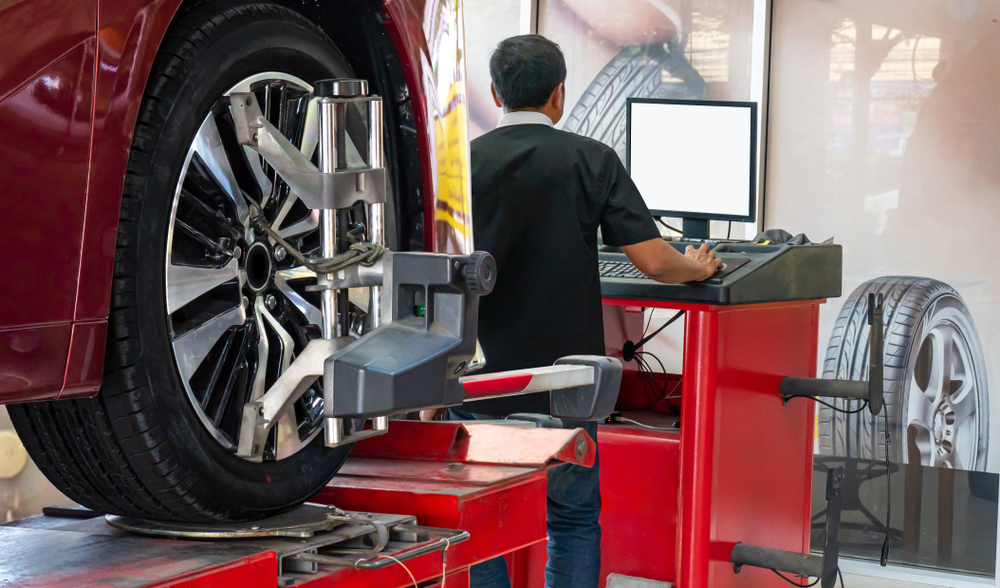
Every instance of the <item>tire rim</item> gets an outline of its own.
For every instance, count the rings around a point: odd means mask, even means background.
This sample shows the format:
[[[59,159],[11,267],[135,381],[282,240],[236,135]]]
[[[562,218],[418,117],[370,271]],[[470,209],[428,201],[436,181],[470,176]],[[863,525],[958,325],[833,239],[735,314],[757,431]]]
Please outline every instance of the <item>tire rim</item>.
[[[226,96],[233,92],[254,92],[265,116],[308,157],[313,157],[318,143],[315,104],[308,99],[312,86],[294,75],[267,71],[244,79],[220,97],[204,120],[190,145],[175,191],[168,230],[165,274],[166,308],[175,363],[188,398],[203,425],[224,448],[235,452],[244,403],[262,396],[310,340],[320,336],[321,312],[318,299],[304,288],[315,281],[315,273],[296,265],[291,255],[249,227],[249,198],[259,205],[270,224],[286,239],[306,253],[318,251],[319,214],[306,208],[253,149],[238,145]],[[321,431],[323,419],[323,385],[318,381],[278,419],[264,450],[264,460],[281,460],[297,453]]]
[[[927,312],[929,325],[924,328],[910,378],[907,411],[906,435],[914,439],[921,465],[962,469],[975,469],[979,443],[979,380],[974,361],[974,351],[966,335],[966,320],[958,310],[936,303]]]

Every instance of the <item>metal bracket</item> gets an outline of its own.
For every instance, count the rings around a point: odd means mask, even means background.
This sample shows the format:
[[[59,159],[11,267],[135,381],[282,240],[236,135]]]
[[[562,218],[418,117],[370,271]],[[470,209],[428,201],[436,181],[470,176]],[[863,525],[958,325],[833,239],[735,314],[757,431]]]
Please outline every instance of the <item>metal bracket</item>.
[[[312,162],[263,116],[254,93],[235,93],[230,94],[230,105],[238,143],[255,149],[276,171],[309,209],[330,210],[351,208],[358,200],[372,205],[386,202],[386,174],[384,168],[353,169],[328,173],[321,172]]]
[[[752,545],[739,542],[731,549],[730,562],[734,564],[734,573],[739,574],[744,565],[765,569],[796,574],[803,577],[818,577],[822,588],[835,588],[839,566],[839,536],[841,512],[841,490],[843,474],[843,468],[828,469],[826,497],[828,501],[826,532],[823,551],[821,556]]]
[[[883,327],[883,297],[870,292],[868,304],[868,322],[870,326],[869,345],[869,371],[867,380],[840,380],[817,378],[784,377],[779,384],[779,393],[782,397],[783,403],[787,405],[789,399],[797,397],[813,397],[844,398],[868,401],[869,412],[874,416],[881,412],[884,402],[883,356],[884,352]]]
[[[338,350],[355,341],[354,337],[342,337],[335,339],[316,339],[311,341],[264,395],[244,405],[237,451],[237,456],[256,462],[262,461],[264,447],[270,431],[284,412],[323,374],[325,361]]]

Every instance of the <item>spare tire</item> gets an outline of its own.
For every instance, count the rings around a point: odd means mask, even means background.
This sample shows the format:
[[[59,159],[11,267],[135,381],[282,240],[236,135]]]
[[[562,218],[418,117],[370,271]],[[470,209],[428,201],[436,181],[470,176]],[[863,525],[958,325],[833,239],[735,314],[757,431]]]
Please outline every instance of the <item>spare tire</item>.
[[[269,222],[307,254],[318,248],[315,219],[255,153],[237,145],[227,95],[231,91],[255,92],[266,116],[305,153],[311,84],[319,79],[352,76],[347,62],[328,37],[313,23],[291,10],[267,3],[232,0],[197,4],[173,22],[156,57],[139,112],[125,180],[116,249],[103,387],[94,398],[9,406],[11,419],[39,469],[69,498],[100,512],[150,519],[198,521],[256,519],[298,505],[320,490],[344,463],[350,447],[326,448],[321,435],[323,417],[321,386],[315,385],[278,421],[261,464],[238,458],[235,449],[243,404],[265,391],[311,338],[319,336],[317,304],[304,289],[310,275],[272,243],[250,228],[246,197],[260,205]]]
[[[959,294],[949,285],[929,278],[896,276],[887,276],[868,281],[857,288],[846,301],[836,321],[827,349],[823,372],[825,378],[860,380],[868,378],[868,346],[869,330],[866,320],[869,293],[884,295],[884,382],[885,408],[893,435],[890,445],[890,459],[900,464],[918,458],[921,465],[979,471],[985,471],[989,436],[989,399],[984,352],[970,312]],[[847,415],[822,406],[818,410],[820,454],[880,460],[884,454],[884,419],[872,419],[868,412]],[[858,401],[835,400],[834,405],[842,409],[859,409]]]
[[[599,72],[570,112],[563,128],[574,133],[592,138],[614,148],[624,163],[626,153],[626,97],[649,98],[700,99],[704,97],[706,84],[704,80],[686,59],[682,48],[674,43],[625,47]]]

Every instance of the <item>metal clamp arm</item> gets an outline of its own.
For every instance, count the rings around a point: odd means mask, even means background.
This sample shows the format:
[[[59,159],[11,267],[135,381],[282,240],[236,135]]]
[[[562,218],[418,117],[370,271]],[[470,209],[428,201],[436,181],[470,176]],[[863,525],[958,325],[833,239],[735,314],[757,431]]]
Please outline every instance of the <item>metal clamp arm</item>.
[[[263,116],[254,93],[232,93],[229,98],[238,142],[254,149],[271,165],[308,208],[324,210],[349,208],[360,200],[369,204],[380,204],[386,201],[386,180],[384,168],[353,169],[328,173],[322,172],[276,128]]]
[[[616,359],[603,356],[567,356],[556,361],[556,365],[543,367],[469,376],[460,379],[467,400],[478,400],[537,392],[550,391],[550,411],[553,417],[575,420],[603,420],[613,411],[619,392],[623,365]]]
[[[839,380],[812,378],[784,377],[779,386],[779,392],[785,403],[792,397],[826,397],[865,400],[872,415],[880,414],[884,402],[883,359],[884,348],[883,335],[883,303],[881,294],[876,298],[875,293],[870,293],[868,305],[868,322],[870,326],[869,345],[869,371],[867,380]]]

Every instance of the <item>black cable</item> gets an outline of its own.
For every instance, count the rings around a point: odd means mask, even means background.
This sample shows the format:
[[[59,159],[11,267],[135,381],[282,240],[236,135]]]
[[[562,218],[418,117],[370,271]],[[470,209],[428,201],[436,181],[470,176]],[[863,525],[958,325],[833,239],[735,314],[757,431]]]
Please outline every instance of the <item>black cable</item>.
[[[636,356],[634,359],[639,367],[640,375],[642,382],[645,395],[647,400],[651,404],[648,406],[653,406],[657,401],[657,395],[655,382],[652,376],[652,370],[648,363],[640,356]]]
[[[674,315],[659,328],[648,336],[644,336],[640,341],[635,344],[634,348],[638,349],[658,334],[668,326],[676,321],[683,315],[685,311],[679,311]]]
[[[641,338],[645,337],[651,323],[655,310],[650,310],[650,314],[643,331]]]
[[[887,488],[886,522],[885,537],[881,552],[880,565],[884,567],[888,565],[890,532],[891,508],[891,475],[889,457],[889,448],[890,440],[887,414],[888,414],[887,407],[883,405],[883,414],[885,430],[885,452]]]
[[[837,571],[840,580],[841,588],[846,588],[845,585],[842,573],[839,567],[838,566]]]
[[[820,582],[821,578],[818,578],[810,584],[802,584],[787,577],[781,573],[776,570],[772,569],[771,571],[787,582],[793,585],[798,586],[801,588],[808,588],[816,585]]]
[[[813,400],[813,401],[828,407],[837,412],[845,414],[855,414],[861,412],[868,407],[868,401],[864,399],[862,406],[855,410],[849,410],[840,408],[835,406],[816,397],[805,395],[789,395],[785,397],[786,401],[795,398],[804,398]]]
[[[731,237],[732,222],[732,220],[728,222],[727,234],[726,238],[728,241]]]
[[[661,217],[656,217],[656,220],[665,227],[683,236],[683,231],[679,230],[663,221]]]
[[[678,414],[678,407],[673,404],[669,400],[680,385],[682,377],[668,393],[667,389],[668,381],[665,367],[661,360],[655,355],[645,352],[639,352],[635,354],[636,360],[640,367],[640,372],[647,378],[652,386],[656,387],[655,373],[663,373],[663,384],[659,392],[659,396],[654,390],[654,398],[651,402],[644,410],[649,410],[661,403],[665,402],[672,414]],[[652,368],[651,364],[645,359],[646,354],[660,365],[660,372],[655,372]],[[650,395],[647,393],[647,401]],[[646,392],[650,389],[646,388]]]

